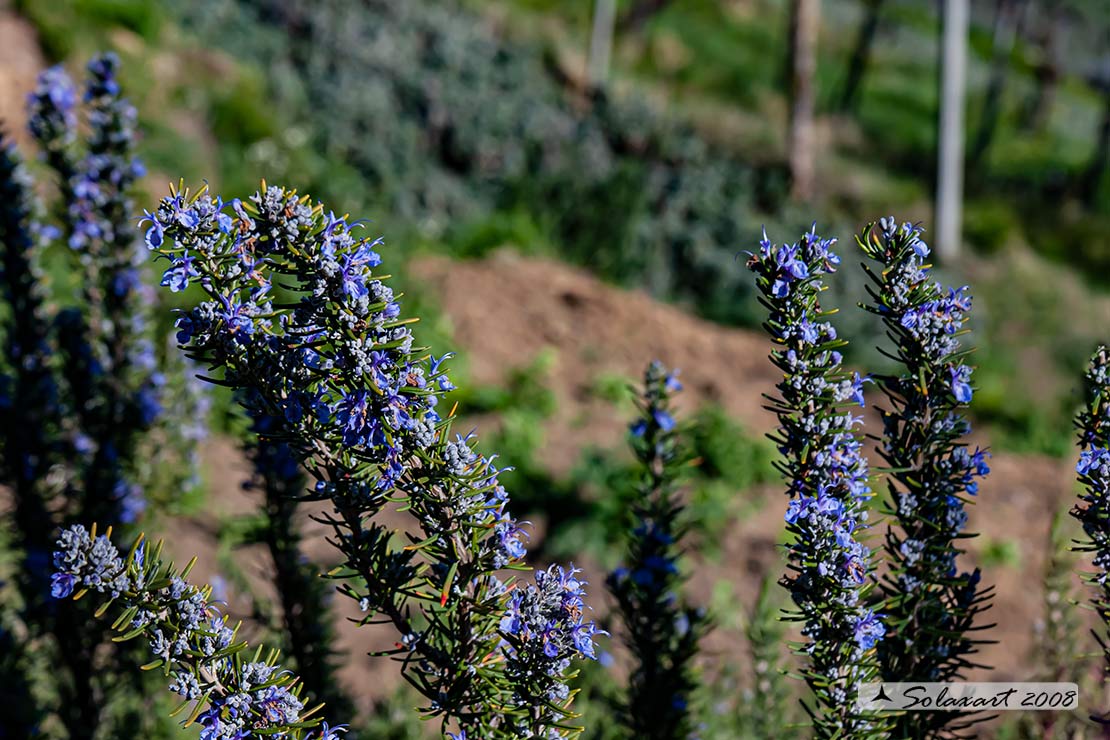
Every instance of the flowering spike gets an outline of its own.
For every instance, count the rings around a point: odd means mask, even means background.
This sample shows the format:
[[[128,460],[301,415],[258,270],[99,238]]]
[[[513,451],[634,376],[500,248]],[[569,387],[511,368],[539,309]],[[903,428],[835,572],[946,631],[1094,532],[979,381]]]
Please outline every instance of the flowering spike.
[[[878,670],[874,648],[886,633],[882,618],[865,605],[873,584],[871,552],[860,540],[867,527],[867,503],[872,494],[856,418],[847,406],[858,404],[861,381],[845,372],[838,347],[844,345],[818,302],[825,274],[833,272],[840,259],[832,250],[836,240],[819,238],[814,228],[793,245],[762,244],[748,262],[770,314],[764,326],[777,346],[770,359],[785,375],[777,386],[780,396],[769,398],[781,424],[774,439],[783,455],[790,499],[785,518],[793,540],[786,546],[792,575],[782,579],[798,608],[786,616],[803,623],[802,633],[806,640],[798,651],[809,662],[803,674],[813,693],[817,705],[809,708],[818,737],[876,738],[884,733],[882,719],[856,711],[853,693],[861,682],[872,680]]]
[[[686,461],[671,410],[671,395],[682,388],[675,372],[669,372],[658,362],[652,362],[645,371],[644,388],[638,400],[640,417],[631,427],[632,447],[638,461],[640,477],[632,507],[634,520],[630,523],[626,564],[609,575],[608,586],[617,601],[625,630],[625,640],[636,661],[630,680],[628,702],[623,708],[623,720],[634,738],[689,738],[695,729],[689,706],[698,683],[692,665],[708,623],[703,610],[689,605],[681,595],[682,578],[678,564],[685,527],[680,521],[683,509],[675,494],[679,470]]]
[[[1070,512],[1083,526],[1085,538],[1073,546],[1073,551],[1093,553],[1095,572],[1083,574],[1084,580],[1095,592],[1090,601],[1103,623],[1103,633],[1096,636],[1103,650],[1105,659],[1110,665],[1110,640],[1107,635],[1107,629],[1110,625],[1110,349],[1101,345],[1091,358],[1084,378],[1085,404],[1075,421],[1079,431],[1080,456],[1076,468],[1078,478],[1084,489],[1079,502]]]
[[[901,373],[877,376],[890,408],[882,411],[884,430],[879,452],[887,464],[891,515],[896,525],[888,529],[885,548],[892,567],[882,583],[888,624],[907,638],[882,642],[879,652],[886,681],[948,681],[960,677],[970,664],[967,659],[984,641],[970,637],[978,616],[988,608],[991,589],[980,587],[979,571],[958,572],[957,560],[967,518],[963,503],[978,492],[978,481],[989,472],[986,451],[969,449],[963,439],[971,429],[961,412],[972,399],[971,371],[958,339],[971,304],[965,288],[947,289],[932,280],[924,260],[929,253],[918,226],[888,218],[869,226],[856,241],[866,256],[877,263],[876,270],[866,266],[872,301],[863,308],[879,316],[896,345],[893,355],[901,365]],[[952,731],[969,726],[968,718],[933,712],[924,717],[899,717],[895,734]]]

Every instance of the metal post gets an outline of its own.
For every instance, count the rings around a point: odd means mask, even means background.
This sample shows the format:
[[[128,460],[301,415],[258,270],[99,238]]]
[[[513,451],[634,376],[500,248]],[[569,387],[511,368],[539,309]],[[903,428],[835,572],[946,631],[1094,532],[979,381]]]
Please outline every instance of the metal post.
[[[816,136],[815,125],[815,78],[817,63],[817,48],[820,20],[820,0],[793,0],[791,9],[790,48],[791,81],[790,88],[791,104],[788,154],[792,185],[792,195],[796,200],[807,201],[814,197],[815,183]]]
[[[588,79],[590,84],[595,87],[602,87],[607,80],[613,40],[616,11],[616,0],[595,0],[593,21],[589,52],[588,71]]]
[[[964,120],[969,12],[969,0],[944,0],[942,53],[941,58],[941,88],[939,121],[938,174],[936,201],[936,247],[939,260],[950,260],[958,256],[961,244],[964,152]]]

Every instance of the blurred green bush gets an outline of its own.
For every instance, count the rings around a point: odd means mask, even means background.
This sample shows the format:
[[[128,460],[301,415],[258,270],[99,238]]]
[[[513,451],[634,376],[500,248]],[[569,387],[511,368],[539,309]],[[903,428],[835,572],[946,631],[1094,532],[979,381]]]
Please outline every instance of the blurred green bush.
[[[753,170],[726,152],[711,146],[687,125],[636,101],[575,88],[534,48],[496,35],[485,19],[453,3],[368,1],[354,8],[338,0],[201,0],[178,7],[187,28],[265,72],[275,107],[301,115],[314,148],[332,161],[344,162],[364,179],[361,193],[321,173],[299,172],[313,193],[349,205],[354,200],[369,201],[396,220],[418,225],[424,235],[443,240],[449,252],[473,258],[508,241],[525,251],[542,250],[583,265],[616,282],[646,287],[660,297],[685,303],[709,318],[752,325],[754,298],[736,252],[756,237],[760,224],[752,217]],[[231,98],[217,102],[218,123],[229,119],[242,142],[273,134],[233,101],[257,101],[256,91],[231,91]]]

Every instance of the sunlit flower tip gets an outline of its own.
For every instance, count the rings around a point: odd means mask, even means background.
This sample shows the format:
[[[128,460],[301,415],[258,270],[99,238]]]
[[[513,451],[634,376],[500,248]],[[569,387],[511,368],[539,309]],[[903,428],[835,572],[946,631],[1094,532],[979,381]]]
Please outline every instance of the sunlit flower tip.
[[[147,247],[152,250],[161,248],[164,243],[164,233],[162,225],[156,220],[153,220],[151,225],[145,232],[144,240]]]
[[[447,352],[438,358],[431,356],[429,360],[429,371],[430,375],[435,375],[439,373],[441,365],[447,360],[453,358],[455,355],[451,352]]]

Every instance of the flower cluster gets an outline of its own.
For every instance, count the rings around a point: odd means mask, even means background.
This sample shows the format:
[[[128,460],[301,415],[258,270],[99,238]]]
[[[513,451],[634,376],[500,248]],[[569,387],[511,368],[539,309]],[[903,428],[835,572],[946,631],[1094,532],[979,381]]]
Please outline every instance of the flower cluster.
[[[534,715],[546,704],[568,707],[572,694],[564,678],[574,659],[581,657],[596,659],[594,639],[597,634],[606,634],[585,618],[585,581],[578,577],[579,569],[554,565],[535,574],[535,586],[514,591],[509,599],[507,611],[501,620],[500,628],[504,642],[502,651],[506,658],[506,675],[515,687],[514,703],[532,716],[517,723],[521,737],[562,738],[562,732],[554,727],[533,735],[539,718]]]
[[[84,96],[90,133],[87,154],[78,161],[69,186],[75,196],[68,204],[68,217],[72,229],[68,239],[69,247],[79,251],[100,248],[121,263],[113,277],[116,283],[114,292],[125,293],[132,291],[137,280],[137,271],[133,265],[126,264],[134,254],[135,231],[128,222],[133,209],[127,194],[130,185],[145,174],[145,168],[132,152],[136,121],[136,112],[133,106],[120,96],[120,88],[115,78],[119,62],[114,54],[108,53],[92,59],[88,65],[88,78]]]
[[[966,522],[965,502],[978,493],[978,481],[989,472],[986,453],[961,441],[971,430],[961,411],[972,399],[971,371],[959,342],[971,304],[965,288],[946,289],[932,279],[926,261],[929,251],[918,226],[886,218],[869,226],[857,240],[865,255],[878,263],[874,270],[865,265],[872,302],[864,308],[880,317],[896,347],[890,354],[901,366],[901,372],[876,378],[890,406],[882,411],[884,430],[879,451],[889,468],[890,512],[896,523],[886,534],[886,549],[892,570],[883,583],[888,624],[914,639],[888,641],[879,649],[886,678],[945,682],[961,675],[980,641],[969,636],[977,616],[989,606],[990,590],[979,586],[979,572],[958,572],[957,560]],[[932,721],[943,728],[946,718],[938,714]]]
[[[1110,348],[1101,345],[1092,356],[1084,376],[1084,406],[1076,421],[1079,432],[1078,444],[1081,450],[1110,447]]]
[[[780,396],[769,399],[781,425],[774,439],[784,459],[779,465],[788,479],[790,501],[785,518],[791,538],[788,548],[790,574],[784,580],[797,609],[788,616],[801,622],[805,642],[799,650],[809,661],[804,673],[818,706],[810,708],[819,737],[880,735],[882,728],[878,719],[857,712],[850,691],[876,674],[875,646],[886,632],[881,617],[866,605],[873,582],[870,550],[860,539],[867,526],[867,501],[872,497],[868,469],[857,427],[859,421],[848,405],[861,405],[863,379],[844,370],[839,349],[843,344],[819,303],[823,275],[835,271],[839,258],[832,249],[836,241],[819,238],[814,228],[796,244],[775,246],[765,236],[748,262],[770,316],[764,325],[776,345],[770,359],[784,374],[777,386]]]
[[[148,551],[141,536],[125,558],[110,540],[110,532],[98,536],[79,524],[61,531],[54,554],[53,596],[63,599],[75,593],[78,599],[90,591],[107,597],[98,614],[115,601],[123,609],[113,624],[120,641],[143,637],[147,640],[153,659],[145,668],[162,668],[172,691],[193,708],[182,724],[199,723],[202,740],[221,740],[259,735],[290,740],[304,738],[325,739],[335,729],[308,732],[320,722],[311,716],[320,708],[307,711],[294,675],[279,668],[276,650],[263,659],[261,647],[247,660],[246,643],[236,641],[236,631],[209,599],[210,587],[198,588],[187,582],[188,568],[179,573],[161,561],[161,542]]]
[[[1084,574],[1084,579],[1097,593],[1091,600],[1104,624],[1110,626],[1110,350],[1103,345],[1093,354],[1084,378],[1085,404],[1078,417],[1080,457],[1076,467],[1078,478],[1084,489],[1079,502],[1070,512],[1082,525],[1086,537],[1072,548],[1077,551],[1092,553],[1095,572]],[[1100,640],[1110,662],[1110,651],[1105,640]]]
[[[626,564],[611,573],[607,585],[616,599],[625,631],[625,640],[636,661],[629,683],[629,694],[622,718],[634,736],[645,738],[668,738],[689,737],[695,729],[688,705],[697,686],[692,663],[707,625],[704,611],[689,605],[681,595],[681,577],[678,562],[685,527],[680,521],[683,509],[676,496],[679,469],[686,461],[671,410],[672,395],[683,388],[674,372],[670,372],[659,362],[651,362],[645,371],[644,385],[638,399],[640,415],[631,428],[632,447],[639,464],[639,478],[634,498]]]
[[[394,625],[401,639],[389,654],[402,655],[409,680],[431,700],[427,709],[475,736],[492,737],[519,732],[522,721],[535,734],[568,732],[554,727],[570,710],[503,678],[518,653],[499,630],[511,594],[526,591],[495,576],[497,569],[521,565],[524,532],[506,510],[507,496],[491,458],[478,454],[473,436],[450,436],[451,418],[438,414],[439,397],[453,389],[442,362],[415,346],[408,319],[400,317],[399,296],[372,270],[380,264],[381,241],[356,237],[355,224],[286,189],[264,186],[251,199],[227,201],[177,188],[146,216],[146,245],[169,262],[162,283],[174,291],[198,283],[207,299],[177,318],[178,339],[194,357],[222,373],[221,382],[241,391],[241,399],[254,418],[267,418],[272,438],[281,440],[317,481],[306,498],[331,501],[333,509],[319,518],[332,528],[345,565],[331,575],[344,581],[339,590],[356,601],[369,620],[382,619]],[[411,515],[415,526],[405,547],[374,515],[393,502]]]

